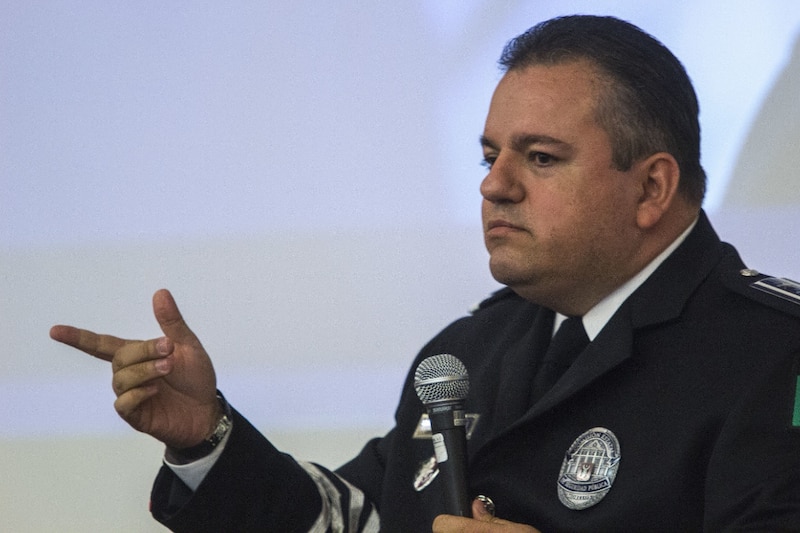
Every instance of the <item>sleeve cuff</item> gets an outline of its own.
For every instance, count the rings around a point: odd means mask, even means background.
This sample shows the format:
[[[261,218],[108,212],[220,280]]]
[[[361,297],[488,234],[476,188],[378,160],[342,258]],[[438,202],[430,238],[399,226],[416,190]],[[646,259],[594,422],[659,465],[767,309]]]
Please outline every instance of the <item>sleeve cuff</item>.
[[[228,431],[221,441],[210,454],[195,461],[185,464],[174,464],[169,462],[165,457],[163,461],[165,465],[171,469],[177,477],[187,485],[192,491],[196,491],[200,484],[217,461],[224,449],[230,437],[231,431]]]

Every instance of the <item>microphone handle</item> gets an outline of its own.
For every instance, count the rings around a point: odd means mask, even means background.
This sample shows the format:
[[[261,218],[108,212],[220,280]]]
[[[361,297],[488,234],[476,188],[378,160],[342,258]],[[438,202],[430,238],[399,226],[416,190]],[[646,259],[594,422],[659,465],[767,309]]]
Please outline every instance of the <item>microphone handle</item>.
[[[434,409],[429,411],[434,449],[440,476],[443,482],[444,513],[464,517],[471,517],[471,504],[467,490],[467,461],[465,420],[463,411],[449,407]]]

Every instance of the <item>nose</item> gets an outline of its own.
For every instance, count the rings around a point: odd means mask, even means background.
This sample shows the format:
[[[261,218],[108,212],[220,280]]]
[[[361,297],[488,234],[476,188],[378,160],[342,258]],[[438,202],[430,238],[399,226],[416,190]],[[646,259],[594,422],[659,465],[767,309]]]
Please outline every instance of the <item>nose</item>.
[[[515,203],[519,202],[524,198],[525,192],[523,187],[519,179],[518,172],[510,158],[505,158],[501,155],[494,162],[491,167],[489,172],[482,181],[480,187],[480,193],[486,201],[493,203]]]

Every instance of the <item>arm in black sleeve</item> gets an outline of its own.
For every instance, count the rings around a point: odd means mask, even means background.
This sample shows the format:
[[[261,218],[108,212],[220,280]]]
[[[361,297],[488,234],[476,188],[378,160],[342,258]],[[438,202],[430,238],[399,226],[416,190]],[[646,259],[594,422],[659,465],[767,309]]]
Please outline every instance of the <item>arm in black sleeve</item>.
[[[800,427],[793,420],[793,411],[800,409],[800,352],[792,360],[788,360],[754,381],[752,389],[742,393],[721,431],[709,465],[706,489],[706,531],[797,531],[800,527]]]
[[[168,467],[163,466],[153,486],[151,508],[154,518],[174,531],[281,531],[292,532],[321,531],[348,529],[351,522],[359,524],[358,531],[377,531],[377,513],[361,491],[335,474],[319,466],[300,462],[280,452],[234,409],[232,431],[223,453],[196,491],[192,492]]]

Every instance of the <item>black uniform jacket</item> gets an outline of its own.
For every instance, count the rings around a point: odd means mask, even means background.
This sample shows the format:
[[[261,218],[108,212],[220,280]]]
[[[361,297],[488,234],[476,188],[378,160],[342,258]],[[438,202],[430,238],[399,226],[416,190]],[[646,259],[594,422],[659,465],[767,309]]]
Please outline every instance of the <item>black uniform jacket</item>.
[[[753,284],[766,277],[746,269],[732,246],[721,243],[703,213],[697,225],[684,242],[625,303],[550,391],[530,405],[530,384],[536,363],[551,334],[552,312],[524,300],[505,288],[483,303],[476,312],[451,324],[423,348],[411,368],[430,355],[449,352],[463,361],[471,377],[466,413],[479,415],[468,444],[470,496],[486,495],[495,503],[498,517],[550,531],[800,531],[800,304],[788,294],[786,299],[757,289]],[[153,489],[153,515],[171,528],[189,531],[307,531],[318,518],[323,499],[317,483],[291,458],[280,453],[237,413],[231,438],[221,458],[194,495],[165,467]],[[385,437],[369,442],[357,457],[330,475],[344,510],[361,501],[356,486],[378,511],[384,532],[429,532],[433,518],[441,513],[440,478],[422,488],[433,452],[431,439],[413,438],[424,410],[413,389],[413,371],[406,381],[396,414],[396,426]],[[616,475],[603,499],[581,510],[567,508],[557,496],[566,453],[577,438],[596,427],[617,437]],[[365,517],[354,510],[348,525],[355,530]]]

